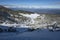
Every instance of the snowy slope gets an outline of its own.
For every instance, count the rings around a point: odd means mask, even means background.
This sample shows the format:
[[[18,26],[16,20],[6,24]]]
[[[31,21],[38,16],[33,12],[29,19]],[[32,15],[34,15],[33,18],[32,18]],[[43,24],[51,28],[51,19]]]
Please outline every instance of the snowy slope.
[[[41,13],[43,14],[38,13],[40,14],[36,13],[27,11],[19,10],[15,11],[8,8],[6,8],[2,6],[0,6],[1,10],[0,8],[0,25],[12,27],[17,27],[30,28],[36,29],[37,28],[45,28],[49,25],[51,25],[55,24],[55,23],[59,25],[60,28],[60,18],[59,20],[60,16],[60,15],[56,14],[45,14]]]

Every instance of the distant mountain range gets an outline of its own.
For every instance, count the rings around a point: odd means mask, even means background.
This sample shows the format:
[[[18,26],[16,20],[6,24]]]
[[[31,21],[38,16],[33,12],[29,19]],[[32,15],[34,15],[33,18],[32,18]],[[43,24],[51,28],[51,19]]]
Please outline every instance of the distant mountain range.
[[[36,12],[42,14],[40,13],[45,14],[60,14],[60,9],[51,9],[53,8],[49,9],[50,8],[44,9],[37,9],[31,8],[33,9],[25,8],[11,8],[9,9],[16,10],[23,10],[32,12]]]

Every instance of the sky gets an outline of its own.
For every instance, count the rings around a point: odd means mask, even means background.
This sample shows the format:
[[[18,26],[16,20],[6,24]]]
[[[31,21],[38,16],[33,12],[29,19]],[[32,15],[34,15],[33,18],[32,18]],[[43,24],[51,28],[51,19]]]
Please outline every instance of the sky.
[[[19,8],[21,7],[24,8],[60,8],[60,0],[0,0],[0,5],[3,5],[7,7],[10,7],[15,8],[13,7],[17,8],[15,7]]]

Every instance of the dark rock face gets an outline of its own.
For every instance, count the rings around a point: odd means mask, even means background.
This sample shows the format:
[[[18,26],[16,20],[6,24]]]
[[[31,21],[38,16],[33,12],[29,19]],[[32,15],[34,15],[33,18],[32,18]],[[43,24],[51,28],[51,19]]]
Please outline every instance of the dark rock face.
[[[17,31],[16,28],[12,27],[4,26],[0,26],[0,32],[16,32]]]
[[[0,32],[3,32],[3,30],[4,29],[0,28]]]
[[[28,29],[28,31],[32,31],[31,32],[35,30],[36,29]]]
[[[52,31],[52,32],[56,31],[60,31],[60,27],[57,26],[57,24],[53,24],[55,25],[51,25],[46,28],[50,30],[48,31]]]
[[[0,10],[0,16],[6,17],[11,16],[6,12],[1,12]]]
[[[9,27],[8,30],[8,32],[16,32],[16,29],[12,27]]]

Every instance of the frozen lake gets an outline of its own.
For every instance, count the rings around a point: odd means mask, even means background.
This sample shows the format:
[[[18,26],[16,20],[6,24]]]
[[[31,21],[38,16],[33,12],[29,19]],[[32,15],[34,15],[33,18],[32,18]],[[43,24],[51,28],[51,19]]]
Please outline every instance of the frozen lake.
[[[28,32],[29,31],[23,32],[1,32],[0,35],[0,40],[60,40],[60,31],[56,31],[52,32],[47,30],[36,30],[34,31],[30,32],[32,31]]]

